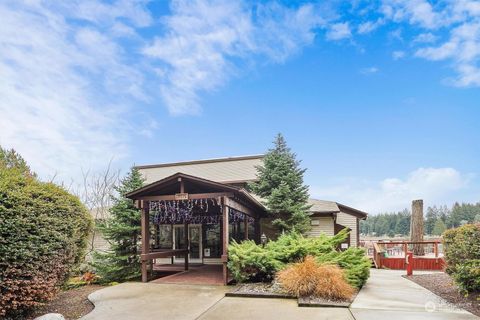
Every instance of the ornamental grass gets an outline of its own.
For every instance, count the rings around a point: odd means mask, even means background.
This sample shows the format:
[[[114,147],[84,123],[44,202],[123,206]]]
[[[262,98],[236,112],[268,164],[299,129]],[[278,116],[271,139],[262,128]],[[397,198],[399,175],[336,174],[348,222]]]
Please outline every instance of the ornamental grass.
[[[289,265],[288,267],[277,273],[277,278],[279,282],[286,291],[298,297],[313,296],[331,300],[346,300],[350,299],[354,292],[353,287],[347,283],[343,270],[336,265],[326,264],[318,264],[313,256],[307,256],[303,261]]]

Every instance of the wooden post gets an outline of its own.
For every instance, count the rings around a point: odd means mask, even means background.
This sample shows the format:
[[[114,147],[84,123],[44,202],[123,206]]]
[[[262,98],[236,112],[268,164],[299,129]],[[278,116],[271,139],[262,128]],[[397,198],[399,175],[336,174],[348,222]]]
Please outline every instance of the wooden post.
[[[434,250],[435,258],[438,258],[438,242],[435,242],[434,245]]]
[[[184,239],[187,251],[185,254],[184,260],[185,266],[185,270],[188,270],[189,268],[189,255],[190,249],[189,240],[189,236],[188,232],[189,232],[188,226],[188,222],[185,221],[184,224]]]
[[[223,226],[222,239],[222,245],[223,249],[221,259],[223,266],[223,279],[224,285],[228,285],[228,270],[227,266],[228,258],[228,254],[229,232],[229,227],[228,202],[228,198],[224,196],[222,199],[222,222]]]
[[[248,217],[245,213],[244,215],[244,240],[248,240],[249,238],[249,236],[248,231],[249,233],[248,226]]]
[[[141,215],[141,225],[142,247],[142,254],[149,254],[149,234],[150,236],[149,227],[149,213],[147,208],[148,202],[142,200],[140,201]],[[141,268],[142,282],[148,282],[148,272],[147,268],[148,260],[142,260],[141,264]]]
[[[422,242],[424,234],[423,211],[423,200],[413,200],[412,203],[411,227],[411,242]],[[419,243],[420,244],[413,244],[413,254],[419,256],[424,256],[424,245]]]

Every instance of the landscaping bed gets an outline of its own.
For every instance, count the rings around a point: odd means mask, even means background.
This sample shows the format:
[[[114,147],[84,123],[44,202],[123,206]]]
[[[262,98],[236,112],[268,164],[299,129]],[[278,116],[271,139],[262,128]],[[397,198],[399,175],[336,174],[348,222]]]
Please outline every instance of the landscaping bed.
[[[470,293],[468,296],[461,293],[458,287],[453,281],[451,277],[447,274],[442,272],[437,273],[427,274],[421,274],[409,276],[403,276],[406,278],[429,290],[457,307],[462,308],[480,317],[480,293]]]
[[[34,312],[26,319],[32,319],[48,313],[60,313],[68,320],[78,319],[92,311],[95,307],[87,298],[89,294],[105,287],[100,285],[87,285],[80,287],[60,292],[54,299],[43,306],[35,309]]]
[[[274,298],[297,299],[297,297],[285,291],[277,281],[273,281],[272,283],[249,283],[239,284],[231,291],[226,293],[226,297],[240,297],[263,298]],[[298,306],[303,307],[341,307],[348,308],[353,301],[356,295],[356,292],[351,299],[345,301],[331,300],[313,296],[303,297],[298,297]]]
[[[239,284],[231,291],[225,294],[226,296],[235,297],[247,297],[280,298],[288,298],[295,299],[296,297],[288,293],[282,289],[278,282],[274,281],[270,283],[263,283],[265,282],[257,283],[249,283]]]

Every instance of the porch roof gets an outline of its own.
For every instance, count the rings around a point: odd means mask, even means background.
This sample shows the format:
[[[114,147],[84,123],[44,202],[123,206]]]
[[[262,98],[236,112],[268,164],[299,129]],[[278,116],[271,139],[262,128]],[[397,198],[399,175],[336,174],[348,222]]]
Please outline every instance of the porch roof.
[[[181,180],[185,183],[185,192],[191,194],[224,193],[232,193],[234,196],[239,197],[261,211],[266,212],[266,207],[250,193],[246,189],[223,183],[217,182],[194,176],[179,172],[172,175],[152,183],[126,194],[126,197],[133,200],[137,200],[146,197],[164,195],[173,195],[180,192],[179,191],[178,185]]]

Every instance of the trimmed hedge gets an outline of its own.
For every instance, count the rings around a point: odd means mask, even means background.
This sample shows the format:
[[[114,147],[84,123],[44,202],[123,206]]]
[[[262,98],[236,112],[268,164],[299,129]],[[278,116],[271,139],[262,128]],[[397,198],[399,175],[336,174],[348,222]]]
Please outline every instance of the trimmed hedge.
[[[331,237],[324,235],[317,237],[305,237],[296,233],[290,233],[281,235],[276,241],[270,241],[263,247],[254,243],[253,241],[244,241],[240,243],[232,242],[229,247],[229,256],[228,267],[236,281],[241,282],[270,281],[274,278],[276,273],[284,268],[289,264],[301,261],[307,256],[313,256],[320,264],[335,264],[344,270],[346,278],[350,285],[359,288],[363,285],[368,278],[371,264],[363,249],[351,247],[344,251],[338,251],[337,248],[348,236],[348,232],[344,230],[336,235]]]
[[[480,223],[475,224],[468,224],[454,229],[448,230],[444,233],[443,238],[445,249],[445,258],[447,266],[446,272],[450,274],[461,289],[467,292],[480,292]]]
[[[0,161],[0,317],[13,318],[19,318],[32,308],[45,302],[53,297],[60,285],[64,283],[68,276],[69,271],[82,260],[87,243],[87,238],[93,223],[90,215],[77,198],[55,184],[41,182],[31,173],[23,168],[8,166]]]

